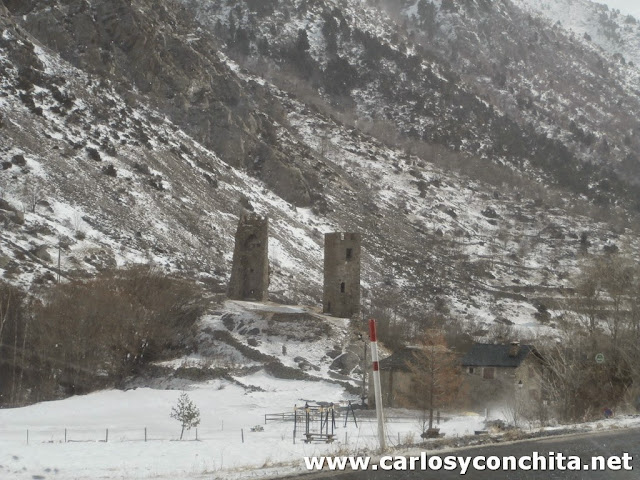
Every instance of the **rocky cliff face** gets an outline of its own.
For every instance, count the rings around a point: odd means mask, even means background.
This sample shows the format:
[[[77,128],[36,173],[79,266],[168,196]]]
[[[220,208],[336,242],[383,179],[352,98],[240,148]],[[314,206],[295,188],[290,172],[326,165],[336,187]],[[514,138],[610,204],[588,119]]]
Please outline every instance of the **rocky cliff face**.
[[[273,124],[278,122],[277,109],[260,102],[260,94],[244,90],[220,58],[218,45],[214,38],[196,27],[188,13],[174,5],[149,2],[71,0],[50,5],[45,2],[7,2],[11,14],[23,16],[22,26],[34,37],[75,67],[99,78],[111,80],[119,94],[135,98],[140,95],[205,146],[218,152],[225,161],[235,167],[245,168],[264,180],[284,198],[300,206],[308,206],[312,199],[311,178],[307,178],[296,166],[296,158],[287,158],[273,138],[271,142],[263,140],[273,135]]]
[[[196,12],[196,20],[228,47],[235,59],[245,59],[247,67],[275,79],[284,71],[301,81],[305,80],[327,100],[360,120],[360,127],[381,138],[393,140],[396,135],[497,161],[515,164],[517,168],[534,168],[549,181],[605,202],[627,201],[638,205],[637,195],[629,183],[640,179],[636,135],[639,125],[631,112],[640,107],[637,70],[574,38],[572,33],[527,13],[509,1],[490,2],[471,0],[456,2],[423,0],[391,2],[329,1],[323,2],[287,1],[271,3],[268,9],[257,8],[252,2],[238,2],[232,9],[223,1],[183,0],[188,10]],[[605,188],[599,188],[599,181],[605,178]],[[616,192],[615,200],[607,192],[612,189]]]

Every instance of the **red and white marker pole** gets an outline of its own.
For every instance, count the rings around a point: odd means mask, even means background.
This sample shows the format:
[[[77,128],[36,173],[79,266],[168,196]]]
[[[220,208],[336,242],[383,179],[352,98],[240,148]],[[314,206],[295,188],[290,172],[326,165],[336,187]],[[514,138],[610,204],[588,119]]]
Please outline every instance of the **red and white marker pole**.
[[[382,451],[386,450],[383,409],[382,398],[380,375],[379,370],[379,360],[377,346],[376,324],[374,319],[369,319],[369,326],[371,345],[371,350],[373,366],[373,375],[375,395],[375,401],[378,424],[378,433],[380,449]]]

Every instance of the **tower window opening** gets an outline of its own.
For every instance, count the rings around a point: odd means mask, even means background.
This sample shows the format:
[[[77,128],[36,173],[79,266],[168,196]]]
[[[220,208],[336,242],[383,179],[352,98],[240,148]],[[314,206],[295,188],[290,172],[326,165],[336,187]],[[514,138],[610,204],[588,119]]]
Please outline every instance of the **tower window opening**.
[[[346,251],[346,260],[350,260],[352,257],[352,248],[347,248]]]
[[[345,293],[345,284],[343,281],[340,286],[340,289],[341,293]]]

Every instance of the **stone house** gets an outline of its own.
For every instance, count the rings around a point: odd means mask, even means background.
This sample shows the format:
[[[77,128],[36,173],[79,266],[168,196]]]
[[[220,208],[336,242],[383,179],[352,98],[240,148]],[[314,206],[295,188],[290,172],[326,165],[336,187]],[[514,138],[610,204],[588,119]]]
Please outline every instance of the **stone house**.
[[[379,363],[382,397],[382,402],[384,407],[408,407],[407,403],[412,386],[412,376],[408,364],[414,359],[413,355],[416,350],[416,347],[405,347],[395,352],[391,355],[381,360]],[[373,404],[374,397],[371,384],[370,388],[369,403]]]
[[[473,408],[486,408],[499,407],[512,403],[516,396],[521,404],[535,405],[543,399],[542,385],[543,363],[542,358],[534,347],[514,342],[510,344],[473,344],[471,348],[461,360],[462,371],[466,385],[465,391],[468,396],[468,405]],[[421,347],[409,346],[398,350],[388,357],[381,360],[379,364],[383,403],[385,407],[404,408],[415,408],[415,385],[409,365],[414,359],[414,355]],[[373,395],[369,394],[369,399],[372,404]]]
[[[391,355],[381,360],[379,365],[383,405],[384,407],[399,408],[415,408],[415,384],[411,370],[409,366],[415,359],[415,354],[419,352],[422,347],[416,346],[406,346],[396,351]],[[374,397],[372,389],[369,396],[370,405],[372,405]],[[447,347],[439,345],[436,348],[448,351]]]
[[[487,408],[503,405],[512,401],[517,398],[532,404],[538,403],[543,400],[543,391],[542,380],[544,371],[542,357],[532,345],[521,345],[517,341],[509,344],[487,344],[475,343],[462,359],[461,363],[468,388],[470,402],[473,407]]]

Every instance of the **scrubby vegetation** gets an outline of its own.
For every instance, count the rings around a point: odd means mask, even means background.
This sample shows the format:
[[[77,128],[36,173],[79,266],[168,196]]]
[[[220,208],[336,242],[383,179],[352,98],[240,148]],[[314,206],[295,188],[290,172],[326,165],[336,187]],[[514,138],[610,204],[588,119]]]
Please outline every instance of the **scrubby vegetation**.
[[[473,341],[505,343],[515,340],[534,345],[543,358],[542,396],[538,401],[518,405],[517,415],[543,424],[551,418],[571,422],[601,418],[603,409],[610,408],[620,411],[640,411],[640,358],[637,354],[640,337],[640,270],[632,258],[623,252],[605,250],[603,254],[583,256],[580,270],[571,277],[572,288],[564,290],[560,296],[538,301],[536,318],[542,323],[553,323],[556,327],[553,334],[529,333],[518,329],[507,319],[498,319],[491,329],[482,329],[473,321],[465,322],[449,315],[442,309],[421,315],[397,317],[393,298],[381,296],[373,302],[370,314],[379,321],[379,337],[392,351],[415,343],[421,331],[438,332],[430,338],[450,346],[456,352],[465,352]]]
[[[640,337],[640,271],[631,259],[621,254],[606,254],[588,259],[575,279],[576,292],[566,297],[560,307],[562,312],[559,322],[561,340],[549,342],[542,346],[548,369],[547,390],[560,418],[564,420],[577,420],[601,415],[602,409],[620,407],[634,409],[640,408],[640,359],[637,354]],[[595,360],[599,355],[601,363]]]
[[[164,358],[186,348],[191,327],[202,312],[204,305],[199,288],[192,282],[172,277],[146,266],[137,266],[125,269],[107,271],[90,280],[58,284],[50,288],[41,299],[36,299],[5,283],[0,284],[0,372],[7,381],[0,383],[0,404],[12,405],[86,392],[102,387],[116,386],[147,362]]]

